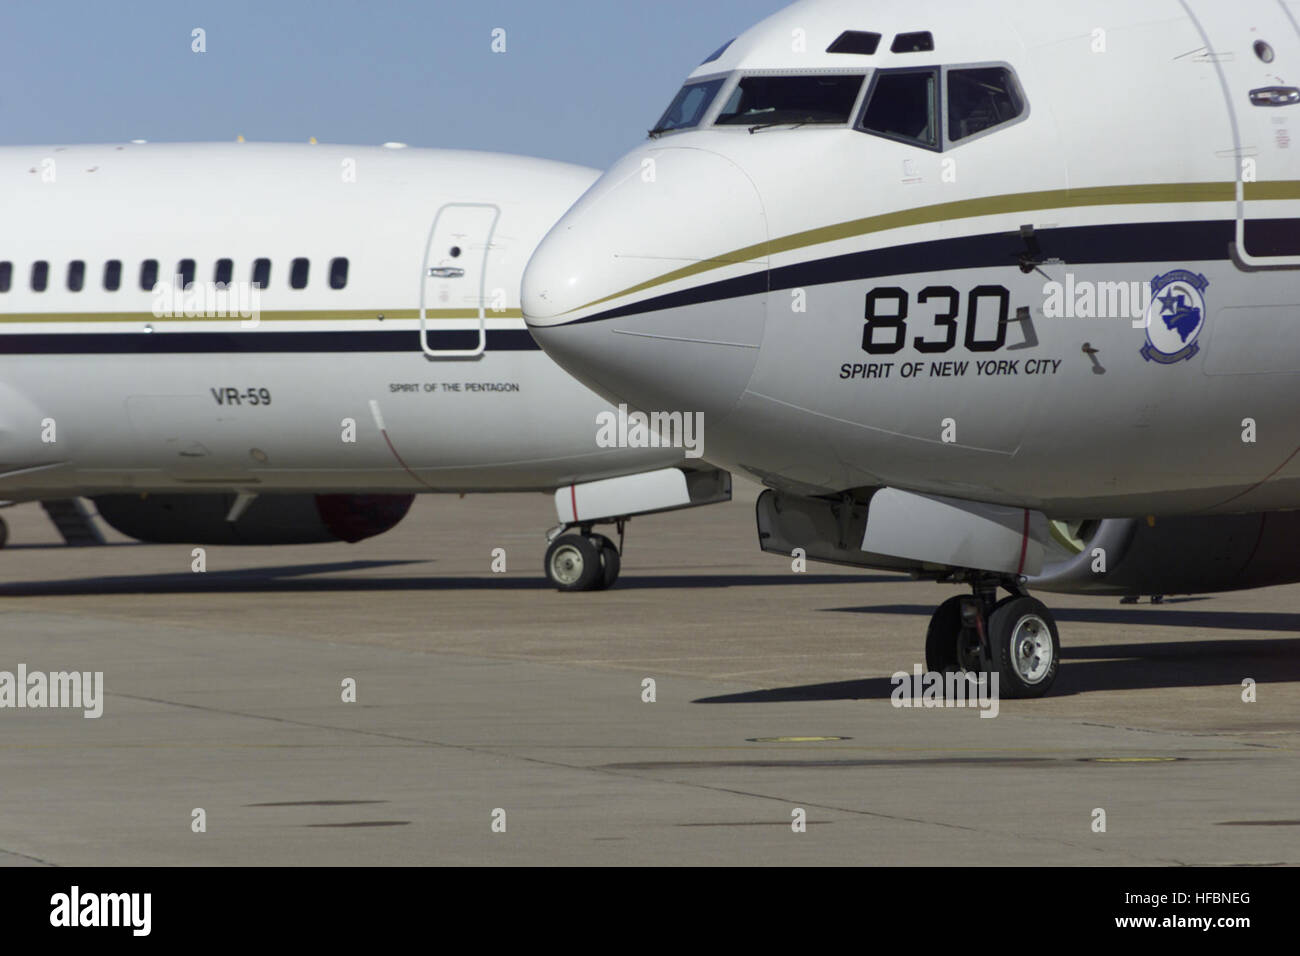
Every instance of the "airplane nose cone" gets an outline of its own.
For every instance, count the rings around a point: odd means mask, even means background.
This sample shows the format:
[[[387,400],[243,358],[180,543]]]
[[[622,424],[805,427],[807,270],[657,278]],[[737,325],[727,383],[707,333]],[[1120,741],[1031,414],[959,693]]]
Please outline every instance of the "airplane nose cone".
[[[734,407],[752,373],[762,339],[767,285],[767,225],[760,196],[742,169],[726,157],[703,149],[652,147],[623,158],[545,236],[525,270],[522,289],[523,310],[533,337],[556,362],[607,399],[647,411],[701,412],[716,423]]]

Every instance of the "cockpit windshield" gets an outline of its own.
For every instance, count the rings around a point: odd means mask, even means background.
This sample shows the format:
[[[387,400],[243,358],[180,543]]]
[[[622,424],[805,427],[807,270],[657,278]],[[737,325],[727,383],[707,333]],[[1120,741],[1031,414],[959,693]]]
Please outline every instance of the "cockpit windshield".
[[[841,124],[847,123],[864,79],[863,75],[824,75],[766,76],[746,76],[740,80],[715,121],[715,125]]]
[[[664,132],[694,127],[698,125],[723,84],[725,78],[719,77],[699,82],[689,83],[682,87],[666,111],[650,132],[652,136]]]

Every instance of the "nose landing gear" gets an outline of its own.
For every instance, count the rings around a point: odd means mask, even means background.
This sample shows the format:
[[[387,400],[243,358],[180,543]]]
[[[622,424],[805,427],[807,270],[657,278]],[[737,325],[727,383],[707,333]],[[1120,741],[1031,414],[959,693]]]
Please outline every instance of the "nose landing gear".
[[[981,579],[972,582],[973,595],[953,597],[942,603],[931,618],[926,636],[926,664],[928,670],[943,673],[952,672],[997,673],[1000,695],[1007,698],[1031,698],[1044,696],[1051,687],[1059,670],[1060,646],[1058,630],[1052,614],[1043,603],[1025,594],[1016,581]],[[1011,592],[1010,596],[997,600],[998,585]]]
[[[544,566],[548,580],[560,591],[590,591],[607,589],[615,583],[621,570],[621,548],[606,536],[593,532],[591,525],[582,525],[575,534],[570,527],[551,542],[546,552]],[[623,539],[624,522],[620,520],[618,526],[620,545]]]

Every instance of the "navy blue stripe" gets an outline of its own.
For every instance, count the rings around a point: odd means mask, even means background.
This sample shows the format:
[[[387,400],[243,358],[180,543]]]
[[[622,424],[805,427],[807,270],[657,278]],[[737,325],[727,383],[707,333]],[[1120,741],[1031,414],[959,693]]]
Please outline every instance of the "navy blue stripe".
[[[829,257],[715,282],[617,307],[568,324],[581,324],[786,289],[803,288],[852,280],[974,268],[1019,267],[1019,257],[1028,250],[1019,233],[998,233],[913,243]],[[1234,220],[1204,221],[1113,224],[1036,230],[1041,259],[1058,259],[1068,265],[1138,262],[1185,262],[1229,259],[1229,247],[1235,237]]]
[[[312,353],[363,352],[420,353],[418,334],[415,330],[371,331],[285,331],[250,330],[214,332],[145,332],[111,333],[55,332],[0,334],[0,354],[105,354]],[[488,329],[487,351],[536,351],[539,347],[526,329]],[[462,350],[475,348],[479,338],[476,330],[449,330],[429,333],[429,348]]]
[[[1289,256],[1300,255],[1300,219],[1247,219],[1244,224],[1244,243],[1247,253],[1253,256]]]

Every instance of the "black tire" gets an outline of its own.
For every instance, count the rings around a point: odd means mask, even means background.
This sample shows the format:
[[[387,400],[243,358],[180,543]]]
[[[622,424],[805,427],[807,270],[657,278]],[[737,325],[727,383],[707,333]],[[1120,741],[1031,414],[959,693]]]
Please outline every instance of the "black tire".
[[[6,521],[2,518],[0,518],[0,548],[3,548],[7,543],[9,535],[9,529]]]
[[[987,624],[992,653],[999,678],[999,695],[1009,699],[1042,697],[1049,691],[1058,673],[1061,653],[1057,626],[1048,608],[1041,602],[1031,597],[1019,596],[999,603],[989,617]]]
[[[610,539],[602,535],[594,534],[589,537],[599,549],[602,569],[602,575],[596,586],[596,590],[605,590],[613,586],[619,576],[621,569],[621,559],[618,549]]]
[[[945,673],[959,670],[958,642],[962,628],[960,612],[962,598],[957,595],[943,602],[932,615],[926,634],[925,651],[926,669],[930,672]]]
[[[588,538],[579,534],[564,534],[554,540],[547,549],[544,566],[548,580],[560,591],[586,591],[596,589],[604,574],[599,547]]]

